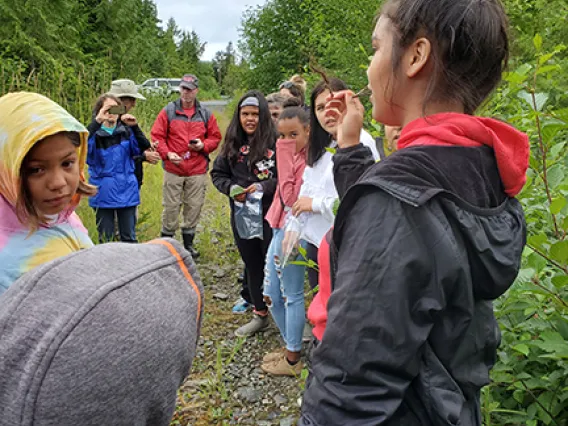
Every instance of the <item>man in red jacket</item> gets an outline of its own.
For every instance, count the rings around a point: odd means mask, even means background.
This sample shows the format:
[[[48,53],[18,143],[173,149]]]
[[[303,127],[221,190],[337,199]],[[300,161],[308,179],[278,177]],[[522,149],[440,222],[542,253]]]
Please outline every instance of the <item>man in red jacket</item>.
[[[209,160],[209,154],[216,150],[222,138],[217,122],[213,114],[196,100],[199,83],[195,75],[185,74],[180,84],[180,99],[169,103],[159,114],[151,130],[151,139],[159,144],[157,149],[164,163],[163,208],[161,237],[173,237],[178,227],[180,210],[183,204],[183,214],[181,228],[184,246],[195,258],[199,256],[193,245],[196,228],[205,197],[206,183],[206,176]]]

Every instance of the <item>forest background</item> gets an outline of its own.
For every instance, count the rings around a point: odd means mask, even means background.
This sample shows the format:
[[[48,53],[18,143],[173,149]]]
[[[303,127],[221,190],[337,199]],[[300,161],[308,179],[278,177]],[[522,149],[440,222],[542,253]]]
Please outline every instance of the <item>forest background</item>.
[[[149,0],[0,0],[0,95],[14,90],[32,90],[45,94],[63,105],[85,124],[89,121],[94,100],[109,87],[110,80],[129,77],[139,83],[150,77],[178,78],[188,71],[197,74],[201,80],[200,99],[216,99],[223,95],[235,97],[247,89],[259,89],[267,93],[277,90],[279,83],[296,73],[303,74],[311,87],[320,77],[311,72],[309,62],[316,63],[331,75],[343,78],[355,91],[366,84],[365,70],[371,54],[370,39],[374,18],[381,2],[376,0],[268,0],[264,5],[247,9],[242,16],[240,38],[207,62],[200,60],[206,43],[195,32],[181,30],[173,19],[165,23],[159,21],[155,3]],[[528,227],[528,244],[523,256],[523,268],[513,288],[495,303],[497,316],[503,333],[503,340],[492,375],[493,383],[483,391],[483,421],[485,425],[568,425],[568,50],[568,4],[567,0],[504,0],[511,26],[511,59],[503,83],[479,112],[505,120],[528,133],[531,141],[531,158],[527,185],[519,197],[525,209]],[[165,103],[163,99],[150,99],[138,112],[142,126],[148,131],[154,117]],[[149,189],[159,205],[159,167],[148,180],[157,186]],[[381,134],[381,126],[368,119],[375,135]],[[158,219],[157,211],[149,214]]]

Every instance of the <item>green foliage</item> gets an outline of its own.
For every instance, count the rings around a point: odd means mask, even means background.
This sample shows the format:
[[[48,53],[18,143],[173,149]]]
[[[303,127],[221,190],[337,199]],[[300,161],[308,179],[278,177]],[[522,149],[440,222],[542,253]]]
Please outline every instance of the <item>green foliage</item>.
[[[261,90],[268,94],[277,88],[279,83],[286,79],[292,74],[302,71],[308,59],[305,41],[306,36],[309,32],[309,25],[304,13],[303,0],[270,0],[263,6],[251,7],[243,15],[241,31],[241,41],[239,47],[250,67],[250,71],[246,77],[246,87]]]
[[[513,41],[512,46],[514,55],[524,62],[530,60],[532,56],[533,40],[534,35],[539,33],[541,40],[541,47],[548,51],[552,50],[558,43],[568,40],[568,27],[565,21],[562,17],[568,16],[568,2],[565,0],[506,0],[504,1],[509,19],[513,37]],[[561,78],[564,76],[556,76]]]
[[[92,109],[95,99],[110,87],[111,77],[111,70],[103,64],[99,67],[93,66],[89,67],[81,66],[76,67],[66,66],[54,63],[52,67],[45,66],[39,69],[34,69],[27,71],[28,67],[23,61],[5,60],[0,63],[0,96],[8,92],[21,91],[31,91],[43,94],[58,103],[66,109],[82,123],[87,123],[91,120]]]
[[[302,265],[308,268],[314,269],[315,271],[319,271],[318,263],[313,260],[308,258],[307,254],[307,250],[303,247],[302,246],[298,246],[297,248],[298,252],[297,259],[289,262],[289,264],[294,265]]]
[[[354,64],[366,64],[372,53],[371,46],[371,35],[374,27],[373,22],[382,1],[370,0],[355,0],[348,2],[340,2],[329,0],[305,0],[302,5],[302,9],[305,23],[309,28],[305,49],[315,61],[336,76],[344,80],[356,91],[367,85],[365,68]]]
[[[309,84],[319,80],[319,76],[310,74],[309,62],[310,57],[327,70],[329,75],[344,79],[352,89],[358,90],[366,84],[365,64],[372,53],[370,43],[374,19],[383,1],[371,0],[336,1],[332,0],[268,0],[265,5],[248,9],[243,15],[239,47],[251,69],[246,74],[244,87],[258,89],[268,93],[276,89],[279,83],[296,73],[303,73]],[[568,28],[563,17],[568,16],[568,0],[502,0],[510,19],[511,34],[511,50],[514,61],[520,64],[530,60],[533,47],[533,36],[540,31],[542,48],[548,51],[558,44],[568,40]],[[568,83],[568,74],[556,75],[556,82]]]
[[[204,397],[209,398],[218,397],[223,401],[228,401],[230,396],[225,381],[225,371],[227,366],[232,363],[234,359],[240,350],[246,339],[244,338],[237,338],[236,342],[224,342],[217,345],[216,357],[215,361],[214,370],[210,372],[209,376],[203,383],[201,387],[201,391]]]
[[[228,104],[226,108],[226,111],[230,119],[233,115],[234,114],[238,107],[238,102],[243,95],[247,92],[243,89],[239,89],[234,92],[234,93],[232,98]]]
[[[223,94],[236,96],[235,94],[245,88],[246,74],[248,71],[248,65],[243,61],[239,64],[229,64],[226,74],[223,79],[221,85],[221,89]]]
[[[566,86],[553,88],[550,81],[558,81],[557,76],[566,73],[568,65],[562,54],[565,48],[561,44],[545,52],[543,37],[538,34],[533,37],[533,59],[505,75],[505,83],[486,107],[486,113],[503,118],[528,134],[531,142],[530,168],[527,174],[527,183],[518,198],[524,206],[528,230],[528,243],[523,255],[522,268],[515,284],[506,295],[495,303],[497,317],[502,329],[502,343],[498,353],[499,360],[492,372],[493,383],[484,390],[484,416],[486,425],[568,425],[568,241],[567,237],[568,229],[568,110],[555,107],[566,103]]]
[[[339,2],[328,0],[269,0],[264,7],[250,8],[243,16],[240,47],[251,68],[246,77],[246,85],[268,92],[274,91],[280,83],[296,73],[310,73],[310,59],[326,69],[333,75],[342,78],[354,87],[359,88],[366,84],[365,72],[352,64],[365,63],[370,53],[370,42],[373,19],[381,2],[374,0],[359,0],[348,2]],[[317,75],[306,75],[308,82],[313,84],[321,78]]]
[[[42,87],[51,93],[62,88],[65,95],[62,104],[74,103],[74,84],[84,84],[80,79],[87,75],[96,77],[96,85],[89,88],[99,94],[106,90],[113,79],[129,78],[139,83],[149,77],[179,77],[188,72],[199,74],[203,93],[217,98],[219,90],[211,66],[199,62],[206,46],[196,33],[180,31],[175,21],[171,18],[163,29],[158,18],[156,4],[151,0],[123,0],[119,1],[101,0],[0,0],[0,62],[2,69],[0,84],[4,87],[22,87],[21,76],[32,77],[42,75]],[[52,85],[47,84],[46,78],[54,81]]]
[[[247,61],[241,61],[238,65],[236,55],[232,42],[229,42],[225,50],[226,51],[218,51],[213,60],[213,68],[215,77],[218,85],[224,95],[232,95],[237,91],[244,88],[245,74],[248,69]]]

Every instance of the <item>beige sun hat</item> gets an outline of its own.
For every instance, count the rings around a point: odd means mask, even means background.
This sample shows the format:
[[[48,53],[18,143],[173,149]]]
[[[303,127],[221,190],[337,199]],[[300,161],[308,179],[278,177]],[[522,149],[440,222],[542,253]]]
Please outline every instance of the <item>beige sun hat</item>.
[[[111,94],[119,98],[122,97],[129,97],[142,100],[147,100],[144,96],[139,93],[136,85],[133,80],[125,79],[118,80],[112,81],[110,91],[109,89],[108,94]]]

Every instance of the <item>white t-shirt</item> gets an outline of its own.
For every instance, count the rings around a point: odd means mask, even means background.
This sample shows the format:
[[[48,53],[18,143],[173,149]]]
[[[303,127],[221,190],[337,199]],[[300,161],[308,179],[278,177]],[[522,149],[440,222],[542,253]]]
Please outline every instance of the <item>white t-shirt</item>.
[[[338,196],[335,186],[333,175],[333,156],[330,152],[326,151],[313,167],[306,166],[303,175],[302,185],[299,196],[312,198],[312,205],[313,213],[303,213],[305,222],[302,231],[301,238],[318,247],[324,236],[333,224],[334,220],[333,206]],[[380,160],[375,141],[370,134],[362,130],[360,140],[363,145],[369,147],[375,160]],[[334,149],[337,145],[337,141],[332,141],[330,147]]]

